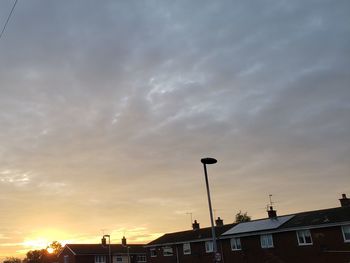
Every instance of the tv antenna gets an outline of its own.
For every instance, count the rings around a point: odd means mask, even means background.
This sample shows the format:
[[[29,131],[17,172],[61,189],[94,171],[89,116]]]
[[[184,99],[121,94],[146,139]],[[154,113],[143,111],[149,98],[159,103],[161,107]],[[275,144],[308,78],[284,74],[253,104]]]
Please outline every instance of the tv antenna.
[[[215,219],[218,211],[222,211],[224,209],[213,209],[214,219]]]
[[[270,194],[269,195],[269,204],[267,206],[267,212],[271,206],[272,209],[274,203],[276,203],[272,201],[272,196],[274,195]]]
[[[191,221],[190,226],[192,226],[193,220],[192,218],[193,214],[192,212],[186,212],[186,215],[190,215],[190,219]]]
[[[274,202],[272,202],[272,194],[269,194],[270,207],[271,206],[272,206]]]

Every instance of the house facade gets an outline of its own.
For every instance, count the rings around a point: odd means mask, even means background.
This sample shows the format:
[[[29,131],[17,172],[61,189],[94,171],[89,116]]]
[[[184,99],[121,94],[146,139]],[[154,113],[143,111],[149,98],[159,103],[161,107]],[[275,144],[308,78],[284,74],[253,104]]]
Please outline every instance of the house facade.
[[[200,228],[199,222],[195,221],[192,226],[192,230],[166,234],[146,245],[148,262],[157,263],[177,263],[179,262],[190,263],[213,262],[213,247],[212,236],[210,227],[204,228]],[[215,231],[217,236],[219,236],[237,224],[224,225],[222,219],[218,218],[216,221]],[[218,242],[218,252],[221,252],[222,247],[219,239]]]
[[[220,237],[223,247],[223,261],[240,263],[251,262],[283,262],[287,263],[298,262],[306,262],[310,263],[317,262],[331,263],[336,262],[350,262],[350,207],[335,208],[306,212],[280,217],[276,217],[239,224],[241,228],[235,227],[224,233]],[[283,219],[288,219],[276,227],[274,227],[270,224]],[[257,222],[261,227],[257,226]]]
[[[138,245],[132,244],[125,246],[118,244],[111,244],[111,248],[109,251],[109,246],[103,246],[100,244],[66,244],[60,253],[58,257],[58,262],[61,263],[121,263],[143,263],[147,262],[146,253],[143,245]]]
[[[270,207],[267,218],[236,224],[215,226],[217,237],[218,251],[221,255],[221,262],[254,263],[272,262],[289,263],[311,263],[315,262],[330,263],[350,263],[350,201],[344,193],[340,200],[341,207],[291,214],[292,215],[277,216],[277,212]],[[214,257],[212,249],[210,228],[198,229],[194,227],[193,230],[166,234],[146,245],[148,262],[155,263],[212,262]]]

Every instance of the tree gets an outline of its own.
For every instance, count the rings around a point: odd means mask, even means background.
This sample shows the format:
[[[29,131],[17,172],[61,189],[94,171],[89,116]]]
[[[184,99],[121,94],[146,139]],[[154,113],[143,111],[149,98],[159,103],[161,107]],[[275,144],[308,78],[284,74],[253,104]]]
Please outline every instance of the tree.
[[[6,257],[4,261],[2,262],[5,263],[21,263],[22,261],[21,259],[13,257]]]
[[[26,256],[25,260],[24,258],[25,263],[42,263],[42,257],[43,251],[41,250],[31,250],[27,252]]]
[[[62,245],[58,242],[54,240],[46,249],[36,250],[32,250],[27,252],[26,257],[23,262],[26,263],[48,263],[57,262],[58,260],[58,255],[61,249],[62,249]],[[54,252],[50,253],[48,252],[48,248],[52,248]]]
[[[53,249],[53,253],[51,253],[55,255],[58,256],[59,253],[62,249],[62,247],[61,243],[57,242],[59,241],[53,241],[49,246],[48,248],[52,248]]]
[[[247,212],[243,213],[240,210],[239,213],[238,212],[235,216],[235,223],[239,223],[251,221],[251,217],[247,215]]]

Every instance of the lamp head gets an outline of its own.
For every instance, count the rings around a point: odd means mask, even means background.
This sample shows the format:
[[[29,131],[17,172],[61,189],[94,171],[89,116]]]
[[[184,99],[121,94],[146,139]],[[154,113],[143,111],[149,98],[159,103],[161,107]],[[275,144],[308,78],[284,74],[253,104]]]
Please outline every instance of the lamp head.
[[[201,161],[203,164],[213,164],[217,163],[217,160],[216,159],[207,157],[208,158],[202,158]]]

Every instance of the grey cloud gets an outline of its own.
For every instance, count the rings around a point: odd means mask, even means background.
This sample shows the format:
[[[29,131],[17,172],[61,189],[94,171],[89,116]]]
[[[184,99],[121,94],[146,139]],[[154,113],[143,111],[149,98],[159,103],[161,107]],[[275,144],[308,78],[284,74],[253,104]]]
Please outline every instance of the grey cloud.
[[[0,172],[8,170],[30,172],[27,188],[10,185],[8,176],[0,182],[0,198],[8,203],[1,206],[13,216],[19,206],[24,209],[21,214],[33,222],[42,207],[52,204],[59,208],[53,216],[45,212],[44,219],[58,218],[74,229],[74,218],[84,219],[84,225],[89,233],[105,224],[113,224],[114,218],[134,224],[168,219],[174,227],[179,220],[187,224],[186,216],[171,211],[194,211],[205,225],[207,216],[201,164],[198,160],[206,154],[219,158],[219,163],[212,168],[213,199],[216,207],[227,210],[222,214],[231,219],[233,211],[246,209],[255,216],[262,216],[265,199],[271,189],[278,194],[284,203],[294,207],[301,198],[310,195],[309,203],[300,203],[313,209],[312,203],[324,190],[334,188],[334,193],[327,192],[327,197],[335,199],[339,191],[348,191],[349,128],[349,30],[348,1],[258,1],[248,2],[176,1],[103,1],[68,1],[50,2],[37,0],[20,2],[0,47]],[[154,232],[165,231],[165,226],[150,226]],[[12,223],[26,224],[23,218]],[[106,210],[109,218],[99,218]],[[6,216],[1,221],[8,222],[11,218]],[[151,210],[158,203],[158,212]],[[95,216],[89,217],[88,211],[93,211]],[[244,203],[241,196],[248,196]]]

